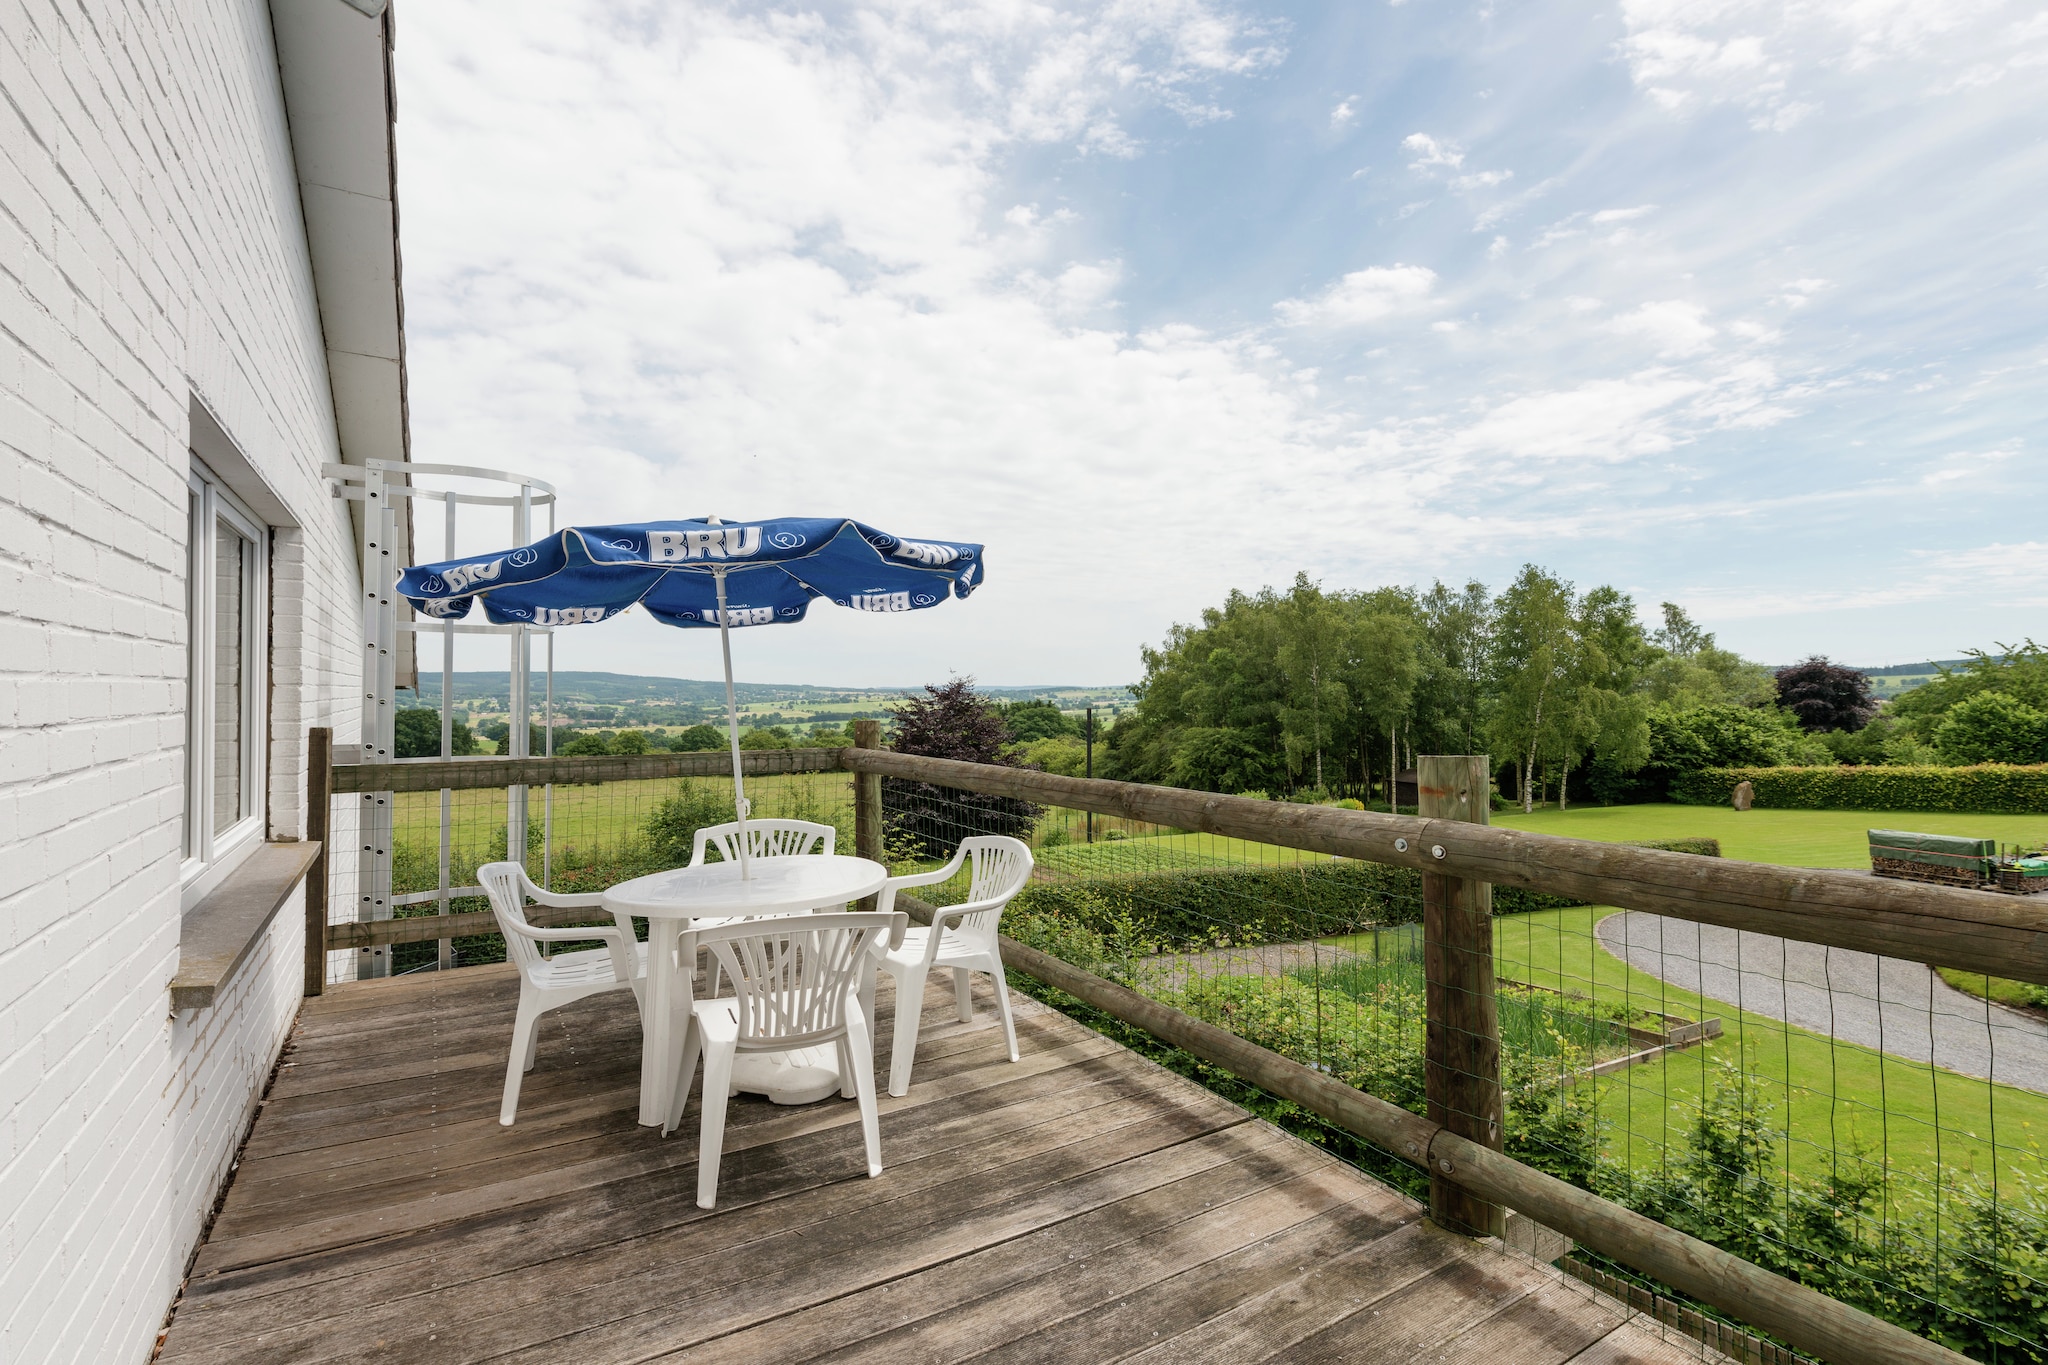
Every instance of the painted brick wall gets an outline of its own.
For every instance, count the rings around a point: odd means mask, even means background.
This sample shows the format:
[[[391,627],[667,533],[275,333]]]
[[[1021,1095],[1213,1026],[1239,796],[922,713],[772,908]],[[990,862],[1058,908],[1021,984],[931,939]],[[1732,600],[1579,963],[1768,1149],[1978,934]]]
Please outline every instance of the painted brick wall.
[[[0,568],[0,1361],[143,1362],[298,1005],[303,927],[289,905],[213,1009],[170,1017],[167,984],[177,967],[184,742],[186,480],[192,399],[200,399],[296,525],[274,531],[269,816],[273,838],[301,836],[304,729],[330,723],[343,743],[355,740],[356,606],[347,518],[319,479],[320,464],[340,458],[267,9],[262,0],[0,0]]]

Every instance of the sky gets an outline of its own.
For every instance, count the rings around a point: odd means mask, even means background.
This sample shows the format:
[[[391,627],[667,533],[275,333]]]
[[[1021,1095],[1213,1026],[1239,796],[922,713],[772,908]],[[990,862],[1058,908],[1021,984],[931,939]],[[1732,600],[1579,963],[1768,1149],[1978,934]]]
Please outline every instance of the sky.
[[[970,600],[893,618],[817,606],[804,624],[735,634],[736,671],[750,680],[895,686],[970,674],[991,685],[1131,682],[1141,648],[1227,595],[1307,575],[1329,589],[1510,579],[1524,562],[1631,593],[1648,620],[1672,600],[1744,655],[1776,664],[1818,653],[1870,667],[2048,635],[2048,404],[2048,12],[2030,0],[1353,0],[1324,4],[1205,0],[916,0],[798,5],[437,0],[398,11],[399,186],[414,460],[521,470],[558,486],[562,525],[684,517],[849,516],[897,534],[985,543],[988,581]],[[556,667],[716,677],[717,638],[633,616],[558,632]],[[502,515],[467,513],[459,553],[508,544]],[[457,666],[503,668],[501,643],[472,640]],[[419,559],[443,558],[439,520],[422,519]]]

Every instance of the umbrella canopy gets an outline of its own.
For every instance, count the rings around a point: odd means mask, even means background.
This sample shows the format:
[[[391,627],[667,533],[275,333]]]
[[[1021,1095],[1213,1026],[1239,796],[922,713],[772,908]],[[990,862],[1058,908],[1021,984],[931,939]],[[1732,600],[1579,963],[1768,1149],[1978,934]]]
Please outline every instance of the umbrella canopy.
[[[746,626],[800,622],[815,597],[862,612],[901,612],[936,606],[949,595],[965,598],[980,584],[983,547],[959,542],[902,539],[855,521],[806,518],[731,523],[713,519],[567,528],[529,546],[404,570],[398,589],[426,617],[458,620],[481,598],[488,619],[497,624],[565,625],[605,620],[638,602],[658,620],[679,627]],[[717,582],[723,579],[726,605],[720,606]]]
[[[397,589],[423,617],[446,620],[463,618],[480,599],[491,622],[554,627],[603,621],[638,603],[660,622],[683,628],[718,628],[721,635],[742,869],[750,877],[744,827],[748,812],[742,777],[729,629],[798,622],[820,596],[855,611],[894,613],[930,608],[952,596],[964,599],[982,582],[982,545],[948,541],[903,539],[849,519],[789,518],[758,521],[729,521],[715,518],[569,528],[526,546],[403,570]]]

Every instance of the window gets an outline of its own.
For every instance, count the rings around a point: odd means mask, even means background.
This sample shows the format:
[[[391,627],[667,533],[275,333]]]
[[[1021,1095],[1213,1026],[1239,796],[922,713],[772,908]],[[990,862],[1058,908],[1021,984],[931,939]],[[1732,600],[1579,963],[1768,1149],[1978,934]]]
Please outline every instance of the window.
[[[264,832],[265,700],[267,689],[267,531],[196,459],[188,485],[187,613],[188,617],[187,702],[183,879],[187,904],[206,893],[261,840]]]

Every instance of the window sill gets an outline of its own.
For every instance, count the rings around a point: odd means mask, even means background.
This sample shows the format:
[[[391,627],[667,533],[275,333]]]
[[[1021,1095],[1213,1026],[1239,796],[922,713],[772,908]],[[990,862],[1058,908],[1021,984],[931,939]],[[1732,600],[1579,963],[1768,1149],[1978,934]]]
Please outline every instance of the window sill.
[[[170,984],[171,1008],[175,1012],[211,1007],[219,987],[231,977],[307,873],[323,846],[317,841],[264,843],[250,853],[223,881],[182,915],[178,972]]]

